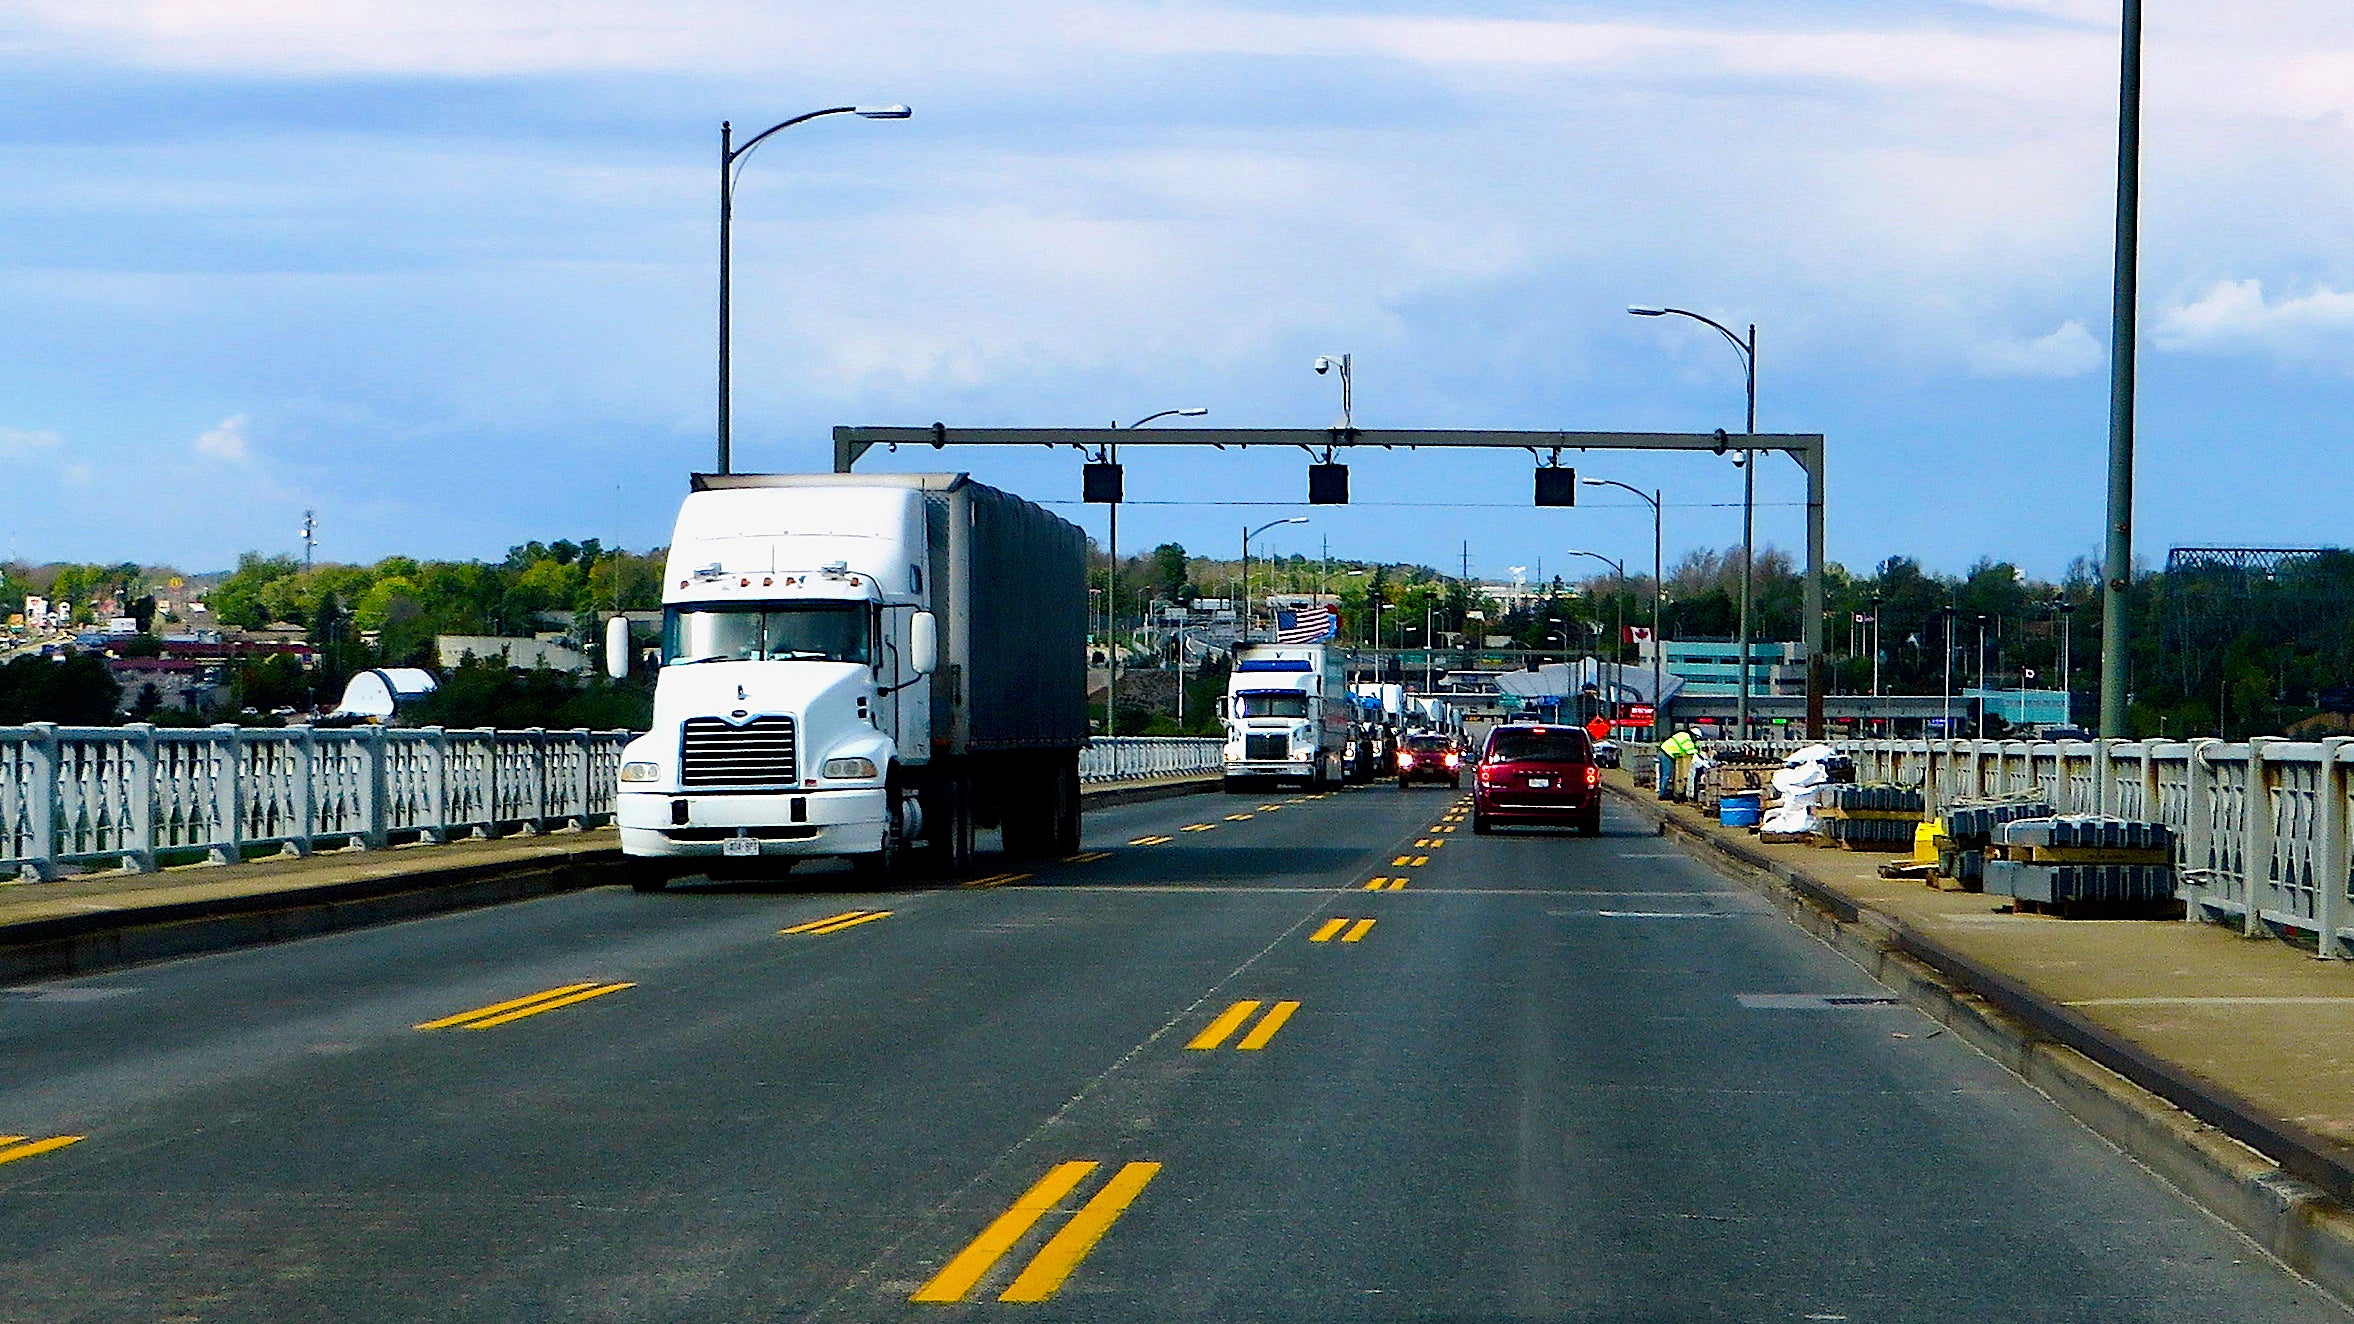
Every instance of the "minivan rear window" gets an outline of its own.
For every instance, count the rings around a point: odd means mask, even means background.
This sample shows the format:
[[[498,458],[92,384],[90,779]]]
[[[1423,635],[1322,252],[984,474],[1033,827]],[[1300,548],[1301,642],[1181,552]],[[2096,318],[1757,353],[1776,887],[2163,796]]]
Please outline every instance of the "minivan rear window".
[[[1524,761],[1591,762],[1591,748],[1588,733],[1575,730],[1551,730],[1505,727],[1494,731],[1486,748],[1489,761]]]

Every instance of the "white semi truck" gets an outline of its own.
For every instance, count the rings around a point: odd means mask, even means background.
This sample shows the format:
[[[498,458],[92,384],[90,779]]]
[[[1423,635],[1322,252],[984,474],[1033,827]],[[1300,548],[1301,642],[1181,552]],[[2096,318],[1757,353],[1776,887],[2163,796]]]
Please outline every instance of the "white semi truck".
[[[657,890],[678,874],[780,873],[802,858],[844,857],[869,880],[907,871],[954,876],[970,868],[976,827],[1000,826],[1009,857],[1075,852],[1079,838],[1078,752],[1086,744],[1084,534],[1074,525],[1016,496],[954,474],[804,475],[694,475],[669,549],[653,728],[624,750],[616,816],[636,887]],[[632,657],[625,619],[608,624],[608,669],[624,675]]]
[[[1221,713],[1226,729],[1223,759],[1225,789],[1236,792],[1252,781],[1298,780],[1318,787],[1341,784],[1345,773],[1344,756],[1355,714],[1338,653],[1322,644],[1239,644]]]

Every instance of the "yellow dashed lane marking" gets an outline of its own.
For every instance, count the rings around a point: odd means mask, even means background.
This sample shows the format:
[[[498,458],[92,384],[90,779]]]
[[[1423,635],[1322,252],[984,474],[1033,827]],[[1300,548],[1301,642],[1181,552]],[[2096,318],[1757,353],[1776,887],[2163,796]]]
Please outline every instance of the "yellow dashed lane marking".
[[[1081,864],[1094,862],[1110,858],[1114,852],[1108,851],[1095,851],[1075,855],[1065,858],[1063,862],[1071,864]]]
[[[634,982],[596,983],[591,982],[561,986],[524,997],[470,1010],[416,1025],[417,1030],[435,1030],[447,1028],[487,1029],[633,987]]]
[[[1397,877],[1375,877],[1365,884],[1362,890],[1372,891],[1401,890],[1407,885],[1409,878],[1402,876]]]
[[[1225,821],[1232,822],[1248,821],[1254,817],[1254,813],[1246,812],[1225,815]]]
[[[1361,941],[1374,925],[1375,921],[1371,919],[1332,918],[1328,920],[1311,935],[1310,941],[1320,943],[1330,942],[1336,939],[1344,943],[1353,943]]]
[[[54,1136],[40,1138],[0,1134],[0,1165],[61,1149],[81,1141],[85,1137],[78,1135]]]
[[[1207,823],[1198,823],[1184,826],[1181,831],[1187,832],[1199,832],[1215,830],[1217,824]]]
[[[1026,873],[1002,873],[968,881],[962,885],[969,887],[994,887],[1030,879],[1034,875]]]
[[[893,911],[852,910],[778,930],[779,935],[823,935],[889,917]]]
[[[1157,836],[1149,836],[1132,839],[1128,844],[1135,846],[1148,846],[1165,844],[1173,840],[1173,836],[1159,835]]]

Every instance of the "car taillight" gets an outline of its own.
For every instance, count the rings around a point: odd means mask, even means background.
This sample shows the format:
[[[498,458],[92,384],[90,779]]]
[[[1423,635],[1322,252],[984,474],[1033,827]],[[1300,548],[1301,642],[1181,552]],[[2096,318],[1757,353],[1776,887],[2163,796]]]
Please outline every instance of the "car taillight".
[[[1598,786],[1601,779],[1599,766],[1590,764],[1585,767],[1585,783],[1590,788]]]
[[[1450,753],[1445,758],[1445,764],[1448,768],[1453,769],[1460,767],[1461,759],[1459,755]]]
[[[1411,768],[1414,764],[1414,759],[1412,755],[1408,753],[1401,752],[1397,757],[1397,763],[1400,768]]]

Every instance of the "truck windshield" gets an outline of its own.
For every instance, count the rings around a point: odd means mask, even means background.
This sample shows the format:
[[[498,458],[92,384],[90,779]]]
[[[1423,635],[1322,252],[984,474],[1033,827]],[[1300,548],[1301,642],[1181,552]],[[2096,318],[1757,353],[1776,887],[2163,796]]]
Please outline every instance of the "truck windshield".
[[[1241,718],[1305,718],[1310,714],[1307,695],[1294,691],[1276,691],[1272,692],[1247,692],[1236,695],[1234,703],[1234,715]]]
[[[871,656],[867,612],[860,603],[763,604],[710,604],[667,608],[664,621],[663,654],[665,666],[717,661],[806,660],[869,663]]]

